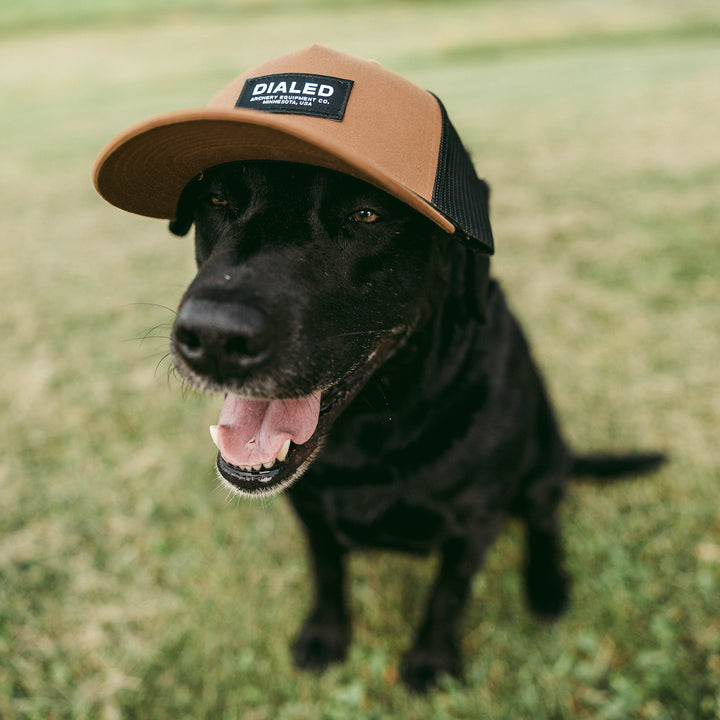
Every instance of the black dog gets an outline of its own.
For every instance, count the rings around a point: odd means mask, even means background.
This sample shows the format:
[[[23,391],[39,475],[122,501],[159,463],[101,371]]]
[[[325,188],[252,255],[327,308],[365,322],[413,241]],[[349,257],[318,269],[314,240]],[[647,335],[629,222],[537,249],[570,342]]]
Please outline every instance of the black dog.
[[[307,532],[315,573],[317,600],[294,646],[295,661],[300,667],[321,668],[345,656],[351,631],[344,590],[344,559],[350,550],[372,547],[422,553],[439,550],[442,564],[422,624],[403,665],[403,679],[413,689],[424,691],[444,672],[460,675],[458,634],[472,579],[506,516],[522,518],[527,529],[526,590],[530,606],[541,616],[555,618],[566,608],[568,596],[556,510],[573,473],[618,475],[655,468],[663,458],[653,454],[611,458],[574,458],[564,443],[528,347],[497,283],[489,277],[489,260],[396,199],[356,179],[324,169],[288,163],[232,163],[209,170],[188,185],[172,230],[183,235],[195,222],[198,274],[182,300],[173,330],[172,355],[181,375],[196,388],[228,394],[214,434],[220,449],[218,471],[228,485],[241,493],[272,493],[285,489]]]

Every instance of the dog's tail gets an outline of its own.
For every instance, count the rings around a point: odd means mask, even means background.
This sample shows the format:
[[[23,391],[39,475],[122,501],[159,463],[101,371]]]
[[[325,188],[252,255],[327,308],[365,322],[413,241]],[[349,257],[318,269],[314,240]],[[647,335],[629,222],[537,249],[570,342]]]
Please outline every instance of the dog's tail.
[[[581,455],[573,457],[572,476],[607,480],[619,479],[628,476],[649,473],[655,471],[666,462],[667,456],[662,453],[631,453],[619,455],[604,454],[590,455]]]

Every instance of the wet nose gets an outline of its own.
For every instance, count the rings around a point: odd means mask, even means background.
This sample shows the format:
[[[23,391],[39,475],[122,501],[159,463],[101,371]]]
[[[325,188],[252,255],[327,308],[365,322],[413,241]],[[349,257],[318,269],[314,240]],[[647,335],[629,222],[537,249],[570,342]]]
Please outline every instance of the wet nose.
[[[264,312],[254,307],[230,303],[199,299],[188,299],[180,308],[173,327],[173,343],[175,351],[190,368],[201,375],[211,376],[219,380],[231,378],[260,364],[268,358],[272,351],[273,335],[271,323]]]

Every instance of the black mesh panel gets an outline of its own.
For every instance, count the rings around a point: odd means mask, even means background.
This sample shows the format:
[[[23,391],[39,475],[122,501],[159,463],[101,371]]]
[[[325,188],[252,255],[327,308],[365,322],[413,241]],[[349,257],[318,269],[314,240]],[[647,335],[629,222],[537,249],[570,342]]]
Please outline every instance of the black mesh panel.
[[[488,212],[488,200],[489,192],[487,184],[477,177],[471,158],[465,149],[441,102],[438,100],[442,114],[442,132],[437,171],[432,199],[433,205],[455,225],[459,233],[482,243],[482,250],[490,254],[494,251],[493,239]]]

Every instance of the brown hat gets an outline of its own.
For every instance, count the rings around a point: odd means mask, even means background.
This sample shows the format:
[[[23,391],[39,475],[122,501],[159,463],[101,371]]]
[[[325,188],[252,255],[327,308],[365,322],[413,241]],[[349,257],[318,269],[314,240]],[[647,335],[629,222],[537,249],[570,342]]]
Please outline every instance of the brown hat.
[[[493,241],[488,215],[486,185],[477,177],[471,161],[439,100],[431,93],[374,63],[316,45],[271,60],[239,76],[217,94],[205,108],[171,112],[136,124],[110,142],[99,155],[93,172],[97,191],[112,204],[131,212],[152,217],[175,219],[182,190],[199,173],[222,163],[245,160],[293,161],[333,169],[364,180],[398,198],[447,231],[478,242],[483,252],[493,253]]]

